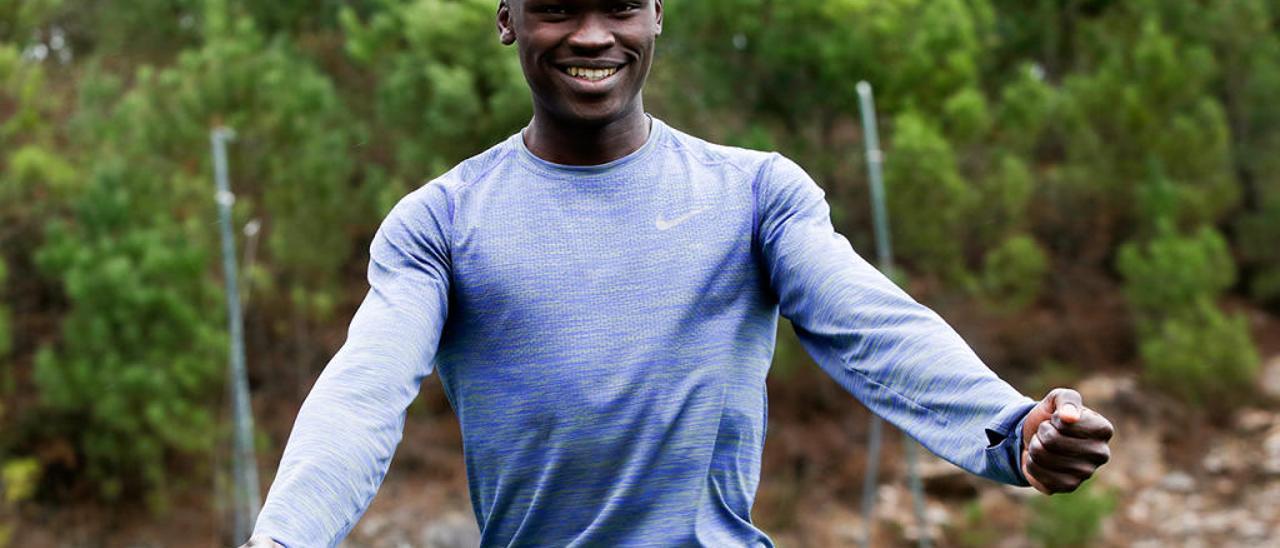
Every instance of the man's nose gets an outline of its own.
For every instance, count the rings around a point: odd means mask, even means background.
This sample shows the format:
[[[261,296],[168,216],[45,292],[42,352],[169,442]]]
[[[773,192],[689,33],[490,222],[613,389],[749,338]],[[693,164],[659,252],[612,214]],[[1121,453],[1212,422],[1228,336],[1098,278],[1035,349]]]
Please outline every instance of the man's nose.
[[[575,50],[594,51],[606,49],[613,46],[615,42],[613,34],[600,14],[586,14],[581,20],[580,24],[568,38],[568,45]]]

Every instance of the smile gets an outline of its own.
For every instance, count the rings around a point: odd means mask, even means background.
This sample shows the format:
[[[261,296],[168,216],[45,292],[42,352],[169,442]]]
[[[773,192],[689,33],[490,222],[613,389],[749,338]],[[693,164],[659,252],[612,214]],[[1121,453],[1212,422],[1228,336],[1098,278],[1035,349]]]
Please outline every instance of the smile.
[[[561,67],[561,71],[575,78],[591,82],[598,82],[609,78],[616,74],[623,66],[619,66],[604,68],[595,68],[571,66]]]

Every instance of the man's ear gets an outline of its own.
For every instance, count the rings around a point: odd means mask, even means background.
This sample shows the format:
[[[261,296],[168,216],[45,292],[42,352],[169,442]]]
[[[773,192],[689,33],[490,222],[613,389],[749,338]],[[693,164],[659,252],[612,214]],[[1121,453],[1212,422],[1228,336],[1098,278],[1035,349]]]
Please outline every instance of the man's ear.
[[[496,21],[499,38],[502,44],[509,45],[515,43],[516,39],[514,30],[511,19],[511,11],[508,0],[501,0],[498,7]]]
[[[661,35],[663,26],[663,0],[655,0],[656,20],[656,35]]]

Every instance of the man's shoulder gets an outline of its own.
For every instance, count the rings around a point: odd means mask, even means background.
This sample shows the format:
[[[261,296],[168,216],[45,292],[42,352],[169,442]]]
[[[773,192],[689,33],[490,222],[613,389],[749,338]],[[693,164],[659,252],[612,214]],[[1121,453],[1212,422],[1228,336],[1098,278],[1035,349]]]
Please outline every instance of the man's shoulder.
[[[494,144],[487,149],[460,162],[444,173],[426,182],[427,185],[436,184],[451,187],[464,186],[483,178],[487,174],[506,162],[514,159],[517,150],[512,141],[520,134],[516,133]]]
[[[443,173],[421,181],[418,187],[403,197],[401,202],[435,205],[447,208],[452,217],[455,196],[461,189],[483,178],[489,173],[513,157],[515,152],[511,142],[514,137],[508,137],[477,154],[458,163]]]
[[[730,166],[752,174],[758,173],[779,153],[718,143],[691,134],[685,131],[669,125],[669,147],[704,165],[712,166],[717,165]]]

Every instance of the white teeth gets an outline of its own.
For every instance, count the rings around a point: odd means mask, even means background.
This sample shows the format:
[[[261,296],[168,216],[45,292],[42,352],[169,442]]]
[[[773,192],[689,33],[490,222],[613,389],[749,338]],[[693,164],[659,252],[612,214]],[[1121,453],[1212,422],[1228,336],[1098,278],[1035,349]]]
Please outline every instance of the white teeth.
[[[618,68],[594,69],[582,67],[568,67],[566,71],[571,76],[584,79],[590,81],[597,81],[602,80],[611,76],[617,72]]]

